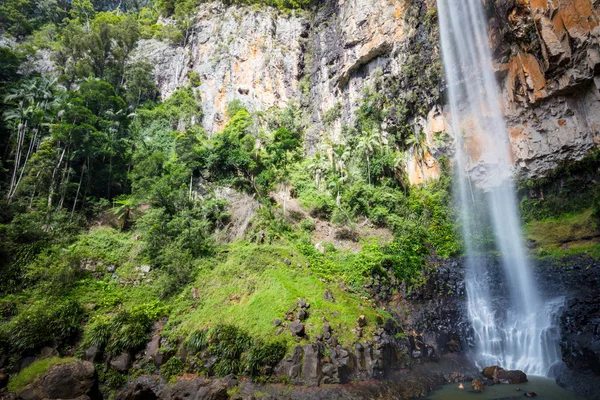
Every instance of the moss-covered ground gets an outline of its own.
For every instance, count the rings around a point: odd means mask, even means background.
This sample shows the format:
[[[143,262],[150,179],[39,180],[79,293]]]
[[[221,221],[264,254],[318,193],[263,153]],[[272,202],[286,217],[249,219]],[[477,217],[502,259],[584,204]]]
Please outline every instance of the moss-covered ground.
[[[278,329],[272,322],[276,319],[284,319],[286,313],[295,310],[299,298],[309,303],[309,316],[305,323],[308,336],[322,332],[322,326],[326,320],[336,330],[336,334],[342,342],[350,343],[357,338],[351,331],[356,325],[356,319],[364,314],[370,322],[367,335],[386,317],[386,313],[377,309],[371,300],[341,288],[342,281],[327,282],[318,272],[313,273],[312,268],[306,257],[292,246],[283,244],[261,246],[243,242],[228,247],[213,259],[203,262],[195,281],[177,297],[172,306],[169,324],[180,335],[197,329],[208,328],[221,323],[237,325],[255,336],[266,338],[272,337]],[[333,296],[334,302],[324,300],[327,289]],[[295,343],[287,331],[282,337],[289,343]]]
[[[598,228],[598,223],[592,217],[593,209],[587,209],[580,212],[565,214],[555,217],[546,218],[541,220],[531,221],[525,225],[525,230],[527,239],[532,242],[534,251],[541,257],[560,257],[565,255],[585,253],[595,258],[600,258],[600,231]]]

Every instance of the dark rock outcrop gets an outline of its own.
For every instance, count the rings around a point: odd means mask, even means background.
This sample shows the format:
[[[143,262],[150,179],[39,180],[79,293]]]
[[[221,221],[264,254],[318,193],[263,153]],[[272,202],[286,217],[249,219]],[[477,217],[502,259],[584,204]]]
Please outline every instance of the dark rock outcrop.
[[[205,378],[190,376],[185,379],[181,379],[171,385],[167,385],[157,377],[151,377],[143,376],[132,382],[130,382],[115,395],[115,400],[222,400],[226,400],[230,398],[228,390],[234,387],[238,382],[231,378],[211,380]]]
[[[575,298],[568,301],[561,319],[562,333],[561,347],[564,362],[575,371],[600,375],[600,297],[596,296],[588,296],[581,298]]]
[[[130,354],[128,353],[123,353],[121,354],[110,361],[110,365],[118,371],[122,372],[126,372],[131,367],[132,363],[132,358]]]
[[[491,366],[483,369],[482,374],[485,378],[493,380],[496,372],[497,370],[502,369],[498,366]]]
[[[495,383],[510,384],[515,384],[524,383],[528,381],[527,376],[525,373],[519,370],[506,370],[499,368],[494,372],[493,378]]]
[[[28,386],[19,394],[23,400],[62,399],[68,399],[85,398],[94,399],[98,398],[95,376],[95,369],[92,363],[85,361],[75,361],[70,363],[57,365],[50,368],[44,375]]]

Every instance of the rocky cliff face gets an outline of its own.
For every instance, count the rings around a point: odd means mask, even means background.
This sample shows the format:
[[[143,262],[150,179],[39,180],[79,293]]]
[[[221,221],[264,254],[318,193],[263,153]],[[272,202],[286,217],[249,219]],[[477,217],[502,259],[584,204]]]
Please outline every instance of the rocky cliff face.
[[[285,15],[270,9],[246,7],[228,7],[218,3],[203,4],[196,15],[194,28],[186,47],[173,47],[165,43],[149,40],[140,44],[138,54],[155,62],[157,79],[163,97],[169,96],[177,87],[188,84],[191,72],[198,74],[204,113],[202,124],[209,131],[218,131],[227,121],[226,104],[237,98],[253,111],[282,106],[297,100],[304,108],[308,131],[306,141],[307,151],[312,154],[326,135],[335,141],[344,125],[352,125],[355,111],[361,103],[365,90],[373,86],[388,99],[389,112],[382,126],[384,134],[401,126],[426,132],[431,149],[422,171],[412,159],[407,167],[411,180],[416,183],[440,173],[436,159],[445,149],[437,149],[435,136],[449,131],[443,105],[443,88],[437,30],[435,0],[331,0],[314,14],[296,13]],[[487,1],[492,43],[516,168],[527,177],[541,177],[563,160],[579,159],[593,147],[600,145],[600,52],[599,3],[591,0],[503,0],[495,2]]]
[[[543,175],[561,161],[580,158],[595,146],[600,145],[600,48],[599,5],[597,1],[587,0],[550,1],[546,0],[502,0],[491,7],[492,16],[490,21],[493,33],[493,46],[498,64],[498,75],[500,76],[511,143],[517,166],[527,176],[534,177]]]
[[[155,40],[142,41],[138,47],[137,56],[149,58],[156,66],[155,73],[162,97],[166,98],[177,88],[189,83],[191,74],[195,73],[201,82],[198,88],[201,97],[204,114],[202,124],[208,132],[219,131],[226,121],[226,106],[231,100],[240,99],[250,110],[263,110],[273,106],[283,107],[288,102],[298,98],[299,83],[303,62],[303,37],[307,36],[308,20],[297,16],[284,16],[274,10],[245,7],[228,7],[219,2],[202,4],[194,18],[195,23],[186,47],[174,47],[166,43]]]

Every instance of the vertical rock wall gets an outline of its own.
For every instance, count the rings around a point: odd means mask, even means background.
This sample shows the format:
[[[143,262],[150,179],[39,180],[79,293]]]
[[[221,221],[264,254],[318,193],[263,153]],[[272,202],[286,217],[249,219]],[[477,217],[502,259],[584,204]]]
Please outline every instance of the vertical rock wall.
[[[491,24],[493,31],[494,47],[505,103],[510,139],[517,166],[526,176],[535,177],[542,176],[562,161],[581,158],[595,146],[600,145],[600,20],[599,2],[590,0],[503,0],[495,3],[492,12]]]
[[[196,14],[193,32],[186,47],[175,47],[153,40],[141,42],[137,55],[149,58],[156,66],[156,74],[162,96],[167,97],[178,87],[188,84],[191,71],[201,79],[198,88],[204,108],[203,126],[210,132],[219,131],[227,121],[226,104],[238,98],[251,110],[262,110],[272,107],[283,107],[291,101],[298,101],[305,111],[307,128],[306,149],[310,155],[325,138],[338,139],[344,125],[353,125],[355,112],[361,103],[365,89],[373,86],[389,100],[388,116],[382,126],[384,135],[403,124],[416,131],[424,130],[431,150],[423,164],[409,159],[407,169],[411,182],[418,183],[438,175],[437,156],[448,153],[435,137],[449,130],[444,115],[442,82],[434,0],[330,0],[316,13],[296,12],[286,15],[269,8],[226,6],[219,3],[204,3]],[[489,15],[491,39],[516,168],[527,177],[541,177],[563,160],[578,159],[600,144],[600,33],[597,1],[587,0],[503,0],[485,1]],[[410,104],[408,112],[401,108]]]
[[[298,98],[298,85],[303,63],[303,38],[307,36],[308,21],[304,18],[292,15],[286,16],[272,9],[259,9],[252,7],[228,7],[216,2],[201,5],[196,15],[192,33],[185,47],[174,47],[166,43],[155,40],[142,41],[137,50],[137,56],[147,58],[156,65],[155,72],[162,97],[167,98],[176,88],[189,84],[191,73],[196,73],[200,83],[197,89],[201,97],[204,114],[202,124],[208,132],[219,132],[227,120],[226,107],[231,100],[238,99],[251,110],[263,110],[273,106],[283,107],[290,101]]]

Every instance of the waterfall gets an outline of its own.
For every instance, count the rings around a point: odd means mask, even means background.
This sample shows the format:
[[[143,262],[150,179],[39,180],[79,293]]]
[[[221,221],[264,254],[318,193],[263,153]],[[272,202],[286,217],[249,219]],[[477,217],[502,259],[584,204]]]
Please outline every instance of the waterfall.
[[[536,287],[523,243],[511,167],[512,161],[508,136],[502,113],[501,99],[494,73],[482,0],[437,0],[443,61],[448,87],[448,98],[450,113],[450,125],[455,137],[458,180],[456,197],[461,206],[467,257],[466,280],[469,316],[475,336],[474,360],[479,367],[499,365],[506,369],[519,369],[534,375],[547,375],[551,365],[559,359],[554,321],[562,300],[542,301]],[[490,296],[492,282],[486,279],[486,265],[473,256],[476,252],[473,234],[476,222],[469,215],[474,205],[473,187],[476,183],[487,191],[485,198],[509,292],[504,302]]]

